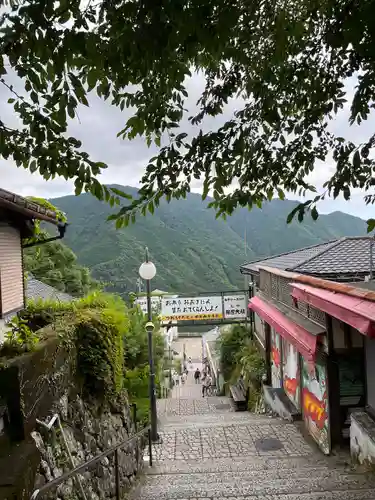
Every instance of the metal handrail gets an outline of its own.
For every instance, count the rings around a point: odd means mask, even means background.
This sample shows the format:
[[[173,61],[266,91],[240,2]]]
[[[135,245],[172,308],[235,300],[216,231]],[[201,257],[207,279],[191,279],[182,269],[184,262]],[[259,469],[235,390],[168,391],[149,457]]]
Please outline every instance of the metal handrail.
[[[130,437],[115,445],[89,460],[67,472],[43,485],[39,489],[35,490],[29,500],[34,500],[38,498],[40,494],[58,486],[65,481],[73,477],[89,468],[96,463],[100,461],[104,458],[114,453],[115,455],[116,492],[116,500],[120,500],[120,483],[118,454],[118,450],[122,447],[136,439],[143,436],[147,433],[148,435],[149,457],[149,465],[152,466],[152,449],[151,430],[151,426],[148,425]]]

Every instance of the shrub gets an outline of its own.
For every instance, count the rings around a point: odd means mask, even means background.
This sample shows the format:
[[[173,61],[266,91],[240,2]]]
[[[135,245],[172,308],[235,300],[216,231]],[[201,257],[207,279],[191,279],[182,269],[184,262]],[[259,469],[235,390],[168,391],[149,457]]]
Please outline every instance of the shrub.
[[[220,356],[221,368],[226,382],[235,382],[241,375],[248,390],[248,409],[253,412],[260,398],[262,383],[262,378],[265,372],[265,361],[256,344],[251,334],[250,330],[240,325],[235,325],[228,331],[223,333],[219,338]]]
[[[29,328],[27,321],[24,320],[16,316],[7,325],[8,329],[5,334],[5,340],[4,344],[0,346],[0,356],[8,357],[12,357],[22,353],[33,350],[39,340],[38,336]]]
[[[240,351],[244,344],[245,340],[249,338],[251,334],[249,329],[241,325],[233,325],[229,330],[222,333],[218,340],[220,352],[220,360],[221,368],[225,381],[229,381],[237,365],[236,355]]]
[[[74,327],[77,356],[77,371],[82,381],[83,387],[88,393],[100,399],[104,399],[120,392],[123,387],[123,368],[124,362],[122,333],[128,329],[129,323],[126,314],[112,309],[104,309],[100,310],[89,309],[78,312]]]
[[[127,389],[132,401],[145,408],[147,407],[145,401],[148,397],[148,340],[145,326],[147,319],[138,308],[129,308],[119,296],[96,291],[85,297],[71,302],[47,301],[30,301],[27,307],[21,314],[19,323],[24,329],[25,335],[17,335],[17,352],[24,352],[28,339],[36,339],[43,334],[41,329],[50,324],[65,340],[73,345],[77,353],[76,364],[78,379],[84,394],[99,400],[107,400],[119,394],[123,388]],[[157,331],[159,324],[155,317],[154,322],[156,327],[153,336],[154,362],[157,369],[164,355],[164,339]],[[148,412],[143,412],[143,418],[147,419]],[[11,346],[8,341],[5,346],[8,350]],[[157,376],[155,383],[158,384]]]

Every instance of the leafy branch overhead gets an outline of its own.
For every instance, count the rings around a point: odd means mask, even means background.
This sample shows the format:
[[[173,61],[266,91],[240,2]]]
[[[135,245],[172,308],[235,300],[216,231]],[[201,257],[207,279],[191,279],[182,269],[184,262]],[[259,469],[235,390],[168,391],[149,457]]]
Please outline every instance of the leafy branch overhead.
[[[1,18],[1,82],[11,94],[9,101],[23,126],[17,129],[0,120],[0,154],[4,159],[13,158],[17,165],[41,173],[46,180],[58,176],[74,180],[77,194],[84,190],[115,205],[123,195],[100,184],[97,178],[106,165],[93,160],[82,150],[80,141],[66,135],[68,120],[76,117],[78,105],[87,106],[90,90],[120,109],[131,108],[134,112],[118,135],[126,140],[143,135],[148,144],[161,145],[161,138],[168,137],[169,141],[147,165],[139,196],[115,216],[118,228],[133,220],[137,212],[153,212],[162,197],[169,199],[185,196],[196,179],[203,181],[204,197],[212,191],[214,200],[211,204],[219,216],[232,213],[236,207],[260,205],[263,200],[293,192],[304,195],[315,190],[308,179],[319,161],[334,160],[335,170],[325,185],[325,194],[317,196],[295,210],[300,220],[310,208],[315,219],[318,215],[315,205],[324,195],[349,199],[354,187],[366,191],[365,202],[373,204],[374,134],[359,143],[337,136],[328,130],[328,123],[347,103],[350,107],[350,124],[360,124],[367,119],[374,105],[375,61],[374,25],[375,3],[369,0],[301,0],[246,2],[242,0],[166,0],[162,2],[117,1],[81,2],[76,0],[31,0],[19,5],[8,6]],[[198,101],[198,112],[188,120],[198,131],[192,137],[187,134],[185,102],[187,77],[197,71],[205,76],[206,86]],[[205,118],[218,116],[230,98],[241,97],[242,106],[230,120],[216,130],[203,133],[200,127]],[[22,80],[25,90],[20,94],[11,86],[9,78],[14,70]],[[348,100],[344,85],[352,77],[358,81],[353,97]]]

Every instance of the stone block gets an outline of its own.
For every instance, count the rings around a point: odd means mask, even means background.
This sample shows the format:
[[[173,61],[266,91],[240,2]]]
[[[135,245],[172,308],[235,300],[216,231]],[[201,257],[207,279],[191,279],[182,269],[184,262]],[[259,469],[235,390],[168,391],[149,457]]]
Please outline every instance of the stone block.
[[[355,412],[351,414],[350,439],[350,450],[353,461],[368,466],[375,471],[375,421],[367,412]]]
[[[282,388],[274,388],[270,386],[263,385],[264,397],[266,405],[275,413],[277,414],[282,418],[290,422],[291,422],[301,419],[301,414],[298,410],[289,399]]]
[[[6,361],[0,367],[0,398],[4,401],[7,408],[8,421],[5,430],[12,441],[22,441],[34,430],[37,418],[44,419],[48,414],[53,404],[62,397],[68,386],[71,378],[71,366],[69,354],[58,338],[54,337],[38,345],[36,350]]]

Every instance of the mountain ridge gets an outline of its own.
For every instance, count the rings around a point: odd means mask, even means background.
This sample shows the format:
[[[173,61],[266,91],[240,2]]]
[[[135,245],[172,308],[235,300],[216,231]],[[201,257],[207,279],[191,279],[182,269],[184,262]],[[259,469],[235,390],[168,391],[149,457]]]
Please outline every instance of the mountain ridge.
[[[360,218],[340,212],[322,215],[315,223],[308,215],[302,224],[294,221],[290,225],[286,224],[287,215],[299,202],[291,200],[273,200],[264,204],[263,208],[249,211],[245,208],[239,209],[225,221],[215,218],[215,212],[206,206],[210,199],[203,202],[199,194],[191,193],[184,200],[172,200],[169,204],[163,200],[153,215],[139,216],[135,224],[121,230],[116,230],[113,223],[105,221],[116,209],[88,194],[78,196],[70,195],[49,200],[67,214],[69,225],[64,241],[76,254],[80,263],[90,268],[95,278],[114,284],[110,289],[123,293],[135,290],[139,266],[143,260],[145,246],[149,248],[150,255],[157,268],[157,274],[152,283],[153,288],[180,293],[200,293],[244,288],[244,280],[239,271],[240,265],[253,260],[336,239],[343,236],[358,236],[366,234],[366,222]],[[116,185],[116,187],[136,197],[137,188]]]

